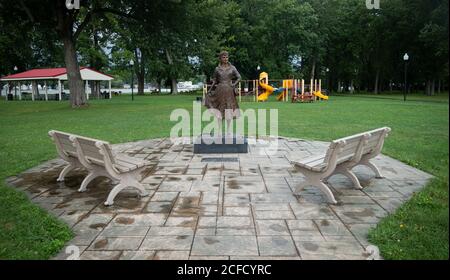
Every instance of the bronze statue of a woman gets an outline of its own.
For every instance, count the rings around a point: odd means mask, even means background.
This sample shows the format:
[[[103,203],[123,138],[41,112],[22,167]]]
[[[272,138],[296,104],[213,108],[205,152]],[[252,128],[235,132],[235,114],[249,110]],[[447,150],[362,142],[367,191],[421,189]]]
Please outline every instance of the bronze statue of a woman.
[[[234,118],[238,118],[240,114],[238,103],[235,96],[235,90],[241,79],[241,77],[237,69],[228,61],[229,55],[227,51],[222,51],[219,55],[220,64],[216,68],[213,75],[213,83],[207,94],[205,101],[205,106],[210,109],[215,109],[214,112],[218,122],[220,131],[221,131],[223,118],[227,121],[227,134],[232,133],[229,131],[231,122]]]

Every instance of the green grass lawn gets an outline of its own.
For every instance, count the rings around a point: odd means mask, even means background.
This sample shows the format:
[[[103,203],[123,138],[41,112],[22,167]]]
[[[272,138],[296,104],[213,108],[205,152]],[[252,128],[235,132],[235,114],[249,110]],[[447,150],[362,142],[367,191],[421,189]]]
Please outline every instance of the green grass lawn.
[[[403,101],[404,99],[404,93],[401,91],[395,91],[377,94],[374,94],[370,92],[360,91],[362,92],[356,92],[352,94],[348,93],[332,93],[336,96],[347,97],[359,97],[363,98],[382,99],[400,100]],[[436,102],[440,102],[449,103],[449,97],[447,93],[437,93],[433,96],[426,96],[423,92],[419,92],[415,91],[416,92],[411,92],[406,95],[406,101],[413,101]]]
[[[266,103],[241,103],[241,108],[279,108],[279,135],[327,141],[382,126],[391,126],[392,132],[386,141],[383,153],[435,175],[435,180],[392,215],[384,219],[379,226],[370,233],[370,241],[379,246],[385,259],[448,259],[448,137],[449,113],[448,96],[426,97],[404,103],[401,98],[389,96],[375,98],[366,95],[346,96],[332,96],[328,102],[318,102],[311,104],[294,104],[271,101]],[[46,259],[57,253],[72,236],[71,230],[33,204],[21,193],[4,185],[3,180],[57,156],[54,146],[46,133],[52,129],[61,130],[118,143],[167,136],[174,123],[170,122],[169,116],[173,109],[180,108],[191,110],[195,96],[181,95],[177,96],[136,96],[134,103],[129,96],[115,97],[111,100],[91,100],[89,108],[74,110],[70,108],[68,102],[10,102],[0,101],[0,177],[2,181],[0,185],[0,259]]]

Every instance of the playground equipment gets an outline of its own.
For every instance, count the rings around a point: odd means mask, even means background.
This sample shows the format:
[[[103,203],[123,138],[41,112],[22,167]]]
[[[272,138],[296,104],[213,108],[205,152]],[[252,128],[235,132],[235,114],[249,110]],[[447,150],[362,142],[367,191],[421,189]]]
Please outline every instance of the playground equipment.
[[[285,80],[281,80],[281,86],[280,88],[276,88],[268,84],[269,83],[268,74],[265,72],[261,72],[263,73],[260,73],[259,81],[259,85],[264,91],[261,93],[257,95],[257,101],[267,101],[269,96],[272,94],[278,94],[277,96],[277,100],[280,101],[288,101],[289,99],[289,92],[293,95],[295,90],[294,88],[294,84],[295,84],[293,79]],[[275,82],[280,82],[280,81],[272,81]]]
[[[299,102],[313,102],[319,100],[327,100],[330,98],[322,91],[321,84],[321,79],[310,80],[310,84],[305,84],[304,80],[295,79],[273,80],[268,80],[268,73],[261,72],[258,80],[241,80],[238,85],[238,89],[236,95],[238,102],[248,101],[253,102],[264,102],[268,100],[270,95],[275,94],[277,95],[276,100],[286,102],[290,100],[292,103]],[[203,101],[211,85],[204,84],[203,89]],[[280,86],[276,88],[275,83]]]
[[[329,99],[329,97],[323,94],[322,91],[321,84],[321,80],[314,80],[314,89],[312,92],[314,95],[320,99],[327,100]],[[313,81],[313,80],[311,80],[311,85]]]
[[[281,88],[275,88],[268,84],[269,82],[268,77],[268,73],[264,72],[262,72],[261,74],[260,72],[259,82],[259,86],[266,91],[260,93],[257,97],[257,101],[267,101],[268,97],[272,94],[278,94],[277,99],[278,100],[284,100],[287,93],[287,88],[285,87],[285,83],[283,80],[283,87]]]
[[[271,94],[275,91],[275,88],[269,85],[268,84],[268,73],[264,72],[261,72],[259,78],[259,86],[265,90],[265,91],[260,93],[257,97],[257,101],[266,101]]]
[[[296,85],[297,89],[292,97],[292,102],[313,102],[317,100],[327,100],[330,98],[322,92],[321,84],[321,80],[319,79],[320,80],[315,79],[315,80],[311,79],[309,85],[306,85],[303,79],[301,80],[297,80],[293,81],[298,85]]]
[[[279,101],[286,101],[288,100],[289,92],[290,91],[293,93],[290,95],[293,95],[295,91],[294,86],[294,80],[283,80],[282,86],[283,90],[283,93],[278,96],[277,99]]]

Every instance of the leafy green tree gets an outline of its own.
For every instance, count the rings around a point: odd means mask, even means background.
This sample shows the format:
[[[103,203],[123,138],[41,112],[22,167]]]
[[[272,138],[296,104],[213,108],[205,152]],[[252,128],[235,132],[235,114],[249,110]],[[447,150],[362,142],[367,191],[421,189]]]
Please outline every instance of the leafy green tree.
[[[77,53],[77,42],[79,37],[93,18],[102,16],[108,13],[113,13],[122,16],[128,16],[128,14],[120,11],[120,9],[121,1],[99,1],[95,0],[89,1],[80,1],[80,9],[75,8],[69,9],[66,5],[66,0],[45,0],[47,1],[30,0],[26,1],[21,0],[17,1],[10,1],[9,4],[2,4],[5,14],[16,14],[15,21],[26,26],[36,26],[41,34],[46,34],[52,38],[56,35],[62,45],[64,62],[67,69],[69,87],[71,94],[71,103],[72,107],[79,107],[86,104],[85,87],[80,75]]]

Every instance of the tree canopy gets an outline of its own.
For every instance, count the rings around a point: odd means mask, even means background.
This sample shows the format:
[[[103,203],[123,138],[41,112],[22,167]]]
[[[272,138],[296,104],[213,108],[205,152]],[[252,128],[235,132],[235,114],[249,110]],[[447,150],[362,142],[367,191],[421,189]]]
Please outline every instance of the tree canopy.
[[[38,67],[66,66],[69,72],[69,86],[75,97],[71,103],[75,107],[85,104],[84,91],[77,68],[81,65],[111,72],[121,80],[130,81],[130,59],[134,61],[134,71],[138,81],[139,93],[144,92],[144,82],[169,85],[175,95],[177,80],[202,76],[208,79],[217,63],[217,54],[224,49],[230,51],[230,60],[240,71],[244,79],[253,79],[257,78],[257,66],[270,74],[271,78],[278,79],[293,77],[309,79],[314,77],[324,79],[329,90],[361,89],[377,93],[384,90],[402,87],[404,62],[402,58],[404,53],[408,53],[410,57],[408,64],[412,88],[425,89],[428,94],[433,94],[436,80],[440,85],[448,85],[448,0],[399,0],[381,1],[380,9],[367,9],[365,0],[166,0],[145,1],[131,0],[80,0],[80,9],[66,9],[65,0],[29,0],[12,1],[0,0],[0,75],[11,74],[15,65],[21,70]]]

